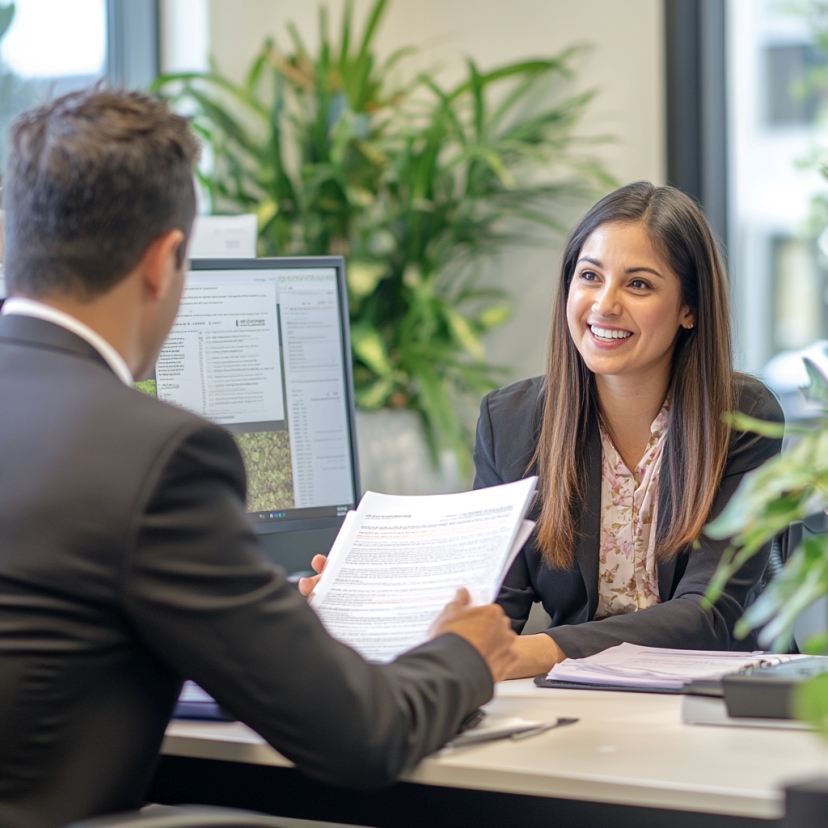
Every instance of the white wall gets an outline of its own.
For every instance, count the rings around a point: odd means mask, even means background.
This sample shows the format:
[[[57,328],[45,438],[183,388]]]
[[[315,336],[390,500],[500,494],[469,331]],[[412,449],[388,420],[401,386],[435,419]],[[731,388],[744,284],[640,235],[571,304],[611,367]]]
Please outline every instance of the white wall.
[[[597,150],[620,183],[641,179],[665,182],[664,73],[661,0],[436,0],[392,0],[377,41],[380,53],[386,55],[401,45],[418,44],[424,47],[416,59],[422,67],[441,63],[448,82],[462,70],[462,60],[469,55],[483,68],[526,57],[550,55],[575,42],[587,42],[595,48],[582,66],[577,87],[599,90],[581,127],[583,134],[615,136],[615,142]],[[505,327],[489,335],[488,358],[511,369],[514,379],[539,373],[543,370],[546,331],[561,243],[552,239],[544,250],[509,250],[487,268],[488,277],[513,293],[517,301],[514,317]],[[209,0],[209,39],[211,52],[223,71],[239,78],[266,36],[271,35],[287,49],[289,43],[284,23],[293,20],[309,45],[316,43],[318,3],[313,0]],[[337,27],[345,0],[328,0],[332,28]],[[354,0],[360,26],[370,1]]]

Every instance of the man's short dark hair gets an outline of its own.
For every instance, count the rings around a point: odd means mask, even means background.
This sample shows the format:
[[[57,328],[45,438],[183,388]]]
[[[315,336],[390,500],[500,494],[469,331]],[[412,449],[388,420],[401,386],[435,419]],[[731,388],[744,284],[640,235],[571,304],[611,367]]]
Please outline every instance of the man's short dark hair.
[[[141,93],[95,89],[70,94],[21,115],[11,127],[11,144],[4,184],[5,274],[10,292],[35,298],[58,292],[88,301],[106,292],[133,270],[152,241],[177,228],[188,238],[196,209],[192,170],[200,149],[186,119],[174,113],[162,102]]]

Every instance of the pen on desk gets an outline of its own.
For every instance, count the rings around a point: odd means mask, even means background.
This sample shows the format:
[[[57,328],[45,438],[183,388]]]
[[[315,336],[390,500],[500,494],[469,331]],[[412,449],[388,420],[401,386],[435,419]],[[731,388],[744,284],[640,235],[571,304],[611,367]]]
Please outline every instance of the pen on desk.
[[[545,724],[538,727],[512,734],[510,738],[515,741],[524,739],[541,734],[555,728],[572,724],[578,722],[578,718],[565,717],[561,717],[553,721]]]

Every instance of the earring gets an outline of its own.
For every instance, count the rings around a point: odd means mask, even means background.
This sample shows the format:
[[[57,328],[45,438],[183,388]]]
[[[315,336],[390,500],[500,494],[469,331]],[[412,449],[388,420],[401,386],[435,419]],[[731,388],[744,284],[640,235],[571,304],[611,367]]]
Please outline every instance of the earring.
[[[686,330],[690,330],[694,328],[694,323],[691,323],[684,326]]]

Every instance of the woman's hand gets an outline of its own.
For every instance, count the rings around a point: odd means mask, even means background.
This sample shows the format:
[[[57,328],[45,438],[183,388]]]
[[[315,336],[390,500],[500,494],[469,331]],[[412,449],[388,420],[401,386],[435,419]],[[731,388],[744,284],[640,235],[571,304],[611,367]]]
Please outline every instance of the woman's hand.
[[[319,580],[327,562],[326,556],[317,553],[311,561],[311,567],[318,574],[314,576],[308,577],[300,578],[298,582],[298,588],[301,594],[306,597],[310,596],[315,588]]]
[[[517,659],[510,669],[506,678],[512,679],[532,677],[548,673],[553,666],[567,657],[551,637],[545,633],[533,634],[535,635],[518,636],[513,646]]]

